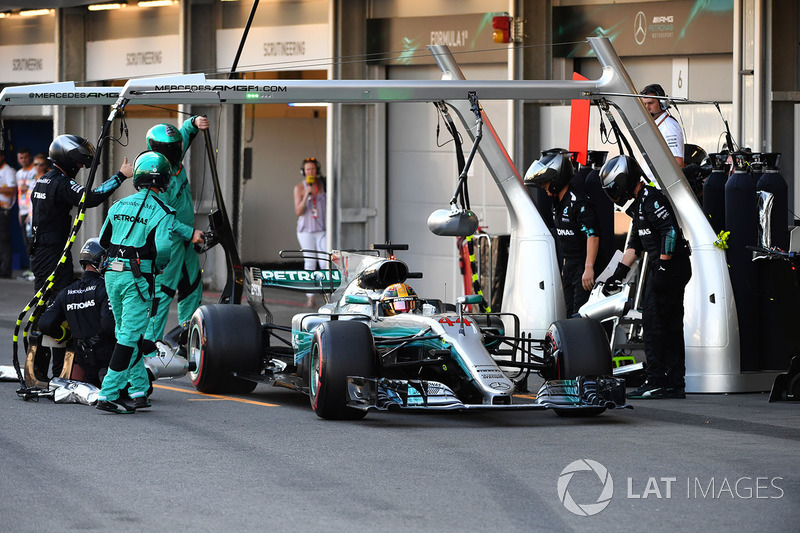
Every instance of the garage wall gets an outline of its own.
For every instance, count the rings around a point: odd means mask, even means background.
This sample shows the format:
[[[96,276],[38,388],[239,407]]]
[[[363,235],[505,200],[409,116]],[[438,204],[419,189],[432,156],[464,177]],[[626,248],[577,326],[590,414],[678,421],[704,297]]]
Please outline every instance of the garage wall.
[[[317,157],[325,174],[326,118],[261,118],[254,121],[246,133],[253,140],[244,144],[253,149],[253,177],[244,183],[242,194],[244,199],[242,215],[243,219],[241,257],[244,262],[269,262],[278,260],[278,252],[283,249],[299,249],[296,234],[296,217],[293,206],[293,187],[301,181],[300,166],[303,159],[312,156]]]
[[[393,242],[410,244],[410,251],[397,253],[399,257],[407,262],[411,271],[424,271],[424,279],[412,281],[415,290],[424,297],[436,298],[451,301],[463,293],[463,284],[460,278],[455,238],[436,236],[428,230],[426,222],[430,213],[437,209],[447,208],[457,183],[457,163],[452,142],[438,148],[436,137],[437,114],[432,104],[396,103],[388,105],[388,195],[386,203],[388,225],[386,238]],[[482,225],[492,234],[510,232],[509,222],[503,199],[479,155],[475,158],[468,182],[472,209],[476,212]],[[508,146],[508,102],[485,101],[481,103],[495,128]],[[390,79],[440,79],[441,75],[437,67],[391,67],[388,72]],[[503,79],[507,77],[505,65],[477,65],[462,68],[467,79]],[[458,117],[451,113],[463,138],[462,148],[466,158],[471,147],[471,142]],[[444,144],[451,137],[441,125],[438,144]]]

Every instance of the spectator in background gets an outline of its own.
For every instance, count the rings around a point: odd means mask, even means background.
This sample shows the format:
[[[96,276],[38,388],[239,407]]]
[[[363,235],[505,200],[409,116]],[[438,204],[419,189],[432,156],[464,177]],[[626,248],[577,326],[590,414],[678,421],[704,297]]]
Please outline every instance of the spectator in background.
[[[297,236],[301,249],[322,252],[326,252],[326,196],[324,184],[324,178],[321,174],[321,165],[315,157],[309,157],[304,159],[300,168],[303,180],[293,188],[295,213],[298,217],[297,230]],[[329,267],[321,255],[309,253],[304,260],[304,269],[314,271],[318,263],[322,269]],[[306,307],[314,307],[315,303],[313,293],[307,293]]]
[[[5,153],[0,149],[0,278],[11,278],[12,274],[12,254],[10,220],[11,214],[11,210],[15,203],[17,191],[16,177],[15,170],[5,162]]]
[[[17,190],[17,201],[19,213],[19,221],[27,256],[30,254],[30,232],[27,231],[26,226],[28,226],[30,207],[30,192],[33,188],[36,172],[31,152],[29,148],[20,148],[17,153],[17,160],[20,167],[16,172]],[[30,279],[33,279],[32,272],[28,270],[22,275],[25,280],[30,273]]]

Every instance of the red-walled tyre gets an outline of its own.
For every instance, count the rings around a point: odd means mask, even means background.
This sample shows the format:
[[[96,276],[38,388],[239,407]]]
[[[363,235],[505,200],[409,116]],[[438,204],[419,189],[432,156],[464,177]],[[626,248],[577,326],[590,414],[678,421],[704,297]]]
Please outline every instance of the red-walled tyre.
[[[356,420],[364,417],[368,411],[347,407],[347,376],[376,377],[378,368],[374,341],[369,327],[362,322],[333,320],[321,324],[315,329],[310,356],[309,391],[311,407],[318,416],[325,419]]]
[[[245,394],[251,392],[258,383],[233,376],[231,372],[244,373],[256,373],[260,368],[262,357],[262,339],[260,319],[255,311],[248,305],[215,304],[202,306],[195,311],[189,327],[188,346],[189,361],[195,365],[195,370],[189,373],[192,383],[198,391],[209,393],[232,393]]]

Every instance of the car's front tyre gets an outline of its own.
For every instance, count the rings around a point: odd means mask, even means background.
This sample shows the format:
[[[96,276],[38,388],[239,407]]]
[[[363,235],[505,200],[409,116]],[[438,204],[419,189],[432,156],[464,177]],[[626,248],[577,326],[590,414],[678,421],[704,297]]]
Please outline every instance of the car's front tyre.
[[[372,333],[367,325],[361,322],[333,320],[320,324],[315,330],[310,354],[309,375],[309,392],[311,407],[318,416],[325,419],[357,420],[367,415],[365,410],[348,407],[347,376],[376,377],[378,366]]]

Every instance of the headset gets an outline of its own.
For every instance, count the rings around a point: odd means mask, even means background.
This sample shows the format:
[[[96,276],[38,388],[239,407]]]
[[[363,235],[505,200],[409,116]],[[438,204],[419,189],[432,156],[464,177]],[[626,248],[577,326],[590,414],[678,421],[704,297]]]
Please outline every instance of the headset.
[[[311,162],[315,164],[316,168],[316,175],[317,177],[321,176],[321,166],[318,160],[314,157],[307,157],[302,161],[300,168],[301,175],[304,177],[306,176],[304,166],[305,168],[305,163]]]
[[[660,84],[650,84],[640,91],[640,95],[654,95],[660,97],[667,97],[663,88]],[[658,99],[659,104],[662,111],[666,111],[670,106],[670,101],[666,99]]]

